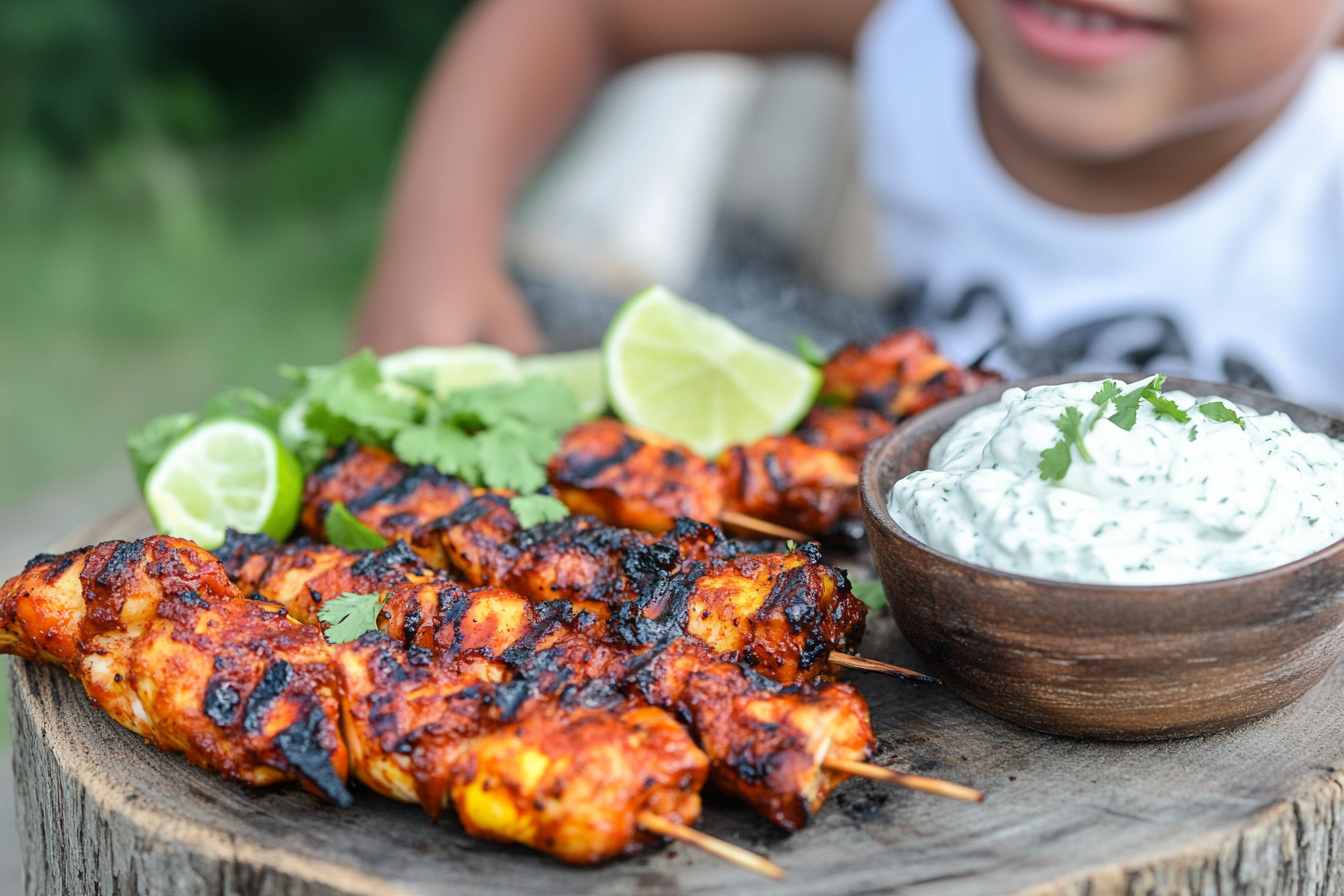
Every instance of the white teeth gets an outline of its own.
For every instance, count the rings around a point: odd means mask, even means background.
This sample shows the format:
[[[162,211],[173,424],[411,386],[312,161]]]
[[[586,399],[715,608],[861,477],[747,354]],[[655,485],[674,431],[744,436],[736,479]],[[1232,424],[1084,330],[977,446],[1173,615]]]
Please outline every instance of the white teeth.
[[[1049,18],[1061,26],[1074,30],[1084,30],[1092,32],[1105,32],[1118,29],[1121,24],[1118,18],[1107,13],[1090,11],[1084,12],[1074,7],[1061,5],[1047,0],[1027,0],[1028,5],[1037,12]]]

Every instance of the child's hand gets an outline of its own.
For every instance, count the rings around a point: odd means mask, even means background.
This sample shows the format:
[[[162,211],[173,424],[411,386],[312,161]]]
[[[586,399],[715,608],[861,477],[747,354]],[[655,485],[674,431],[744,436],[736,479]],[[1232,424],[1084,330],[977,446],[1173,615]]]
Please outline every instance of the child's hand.
[[[543,349],[543,341],[528,306],[516,287],[502,271],[483,270],[446,284],[441,292],[374,290],[359,312],[353,339],[353,348],[371,347],[380,355],[420,345],[449,345],[477,342],[491,343],[525,355]]]

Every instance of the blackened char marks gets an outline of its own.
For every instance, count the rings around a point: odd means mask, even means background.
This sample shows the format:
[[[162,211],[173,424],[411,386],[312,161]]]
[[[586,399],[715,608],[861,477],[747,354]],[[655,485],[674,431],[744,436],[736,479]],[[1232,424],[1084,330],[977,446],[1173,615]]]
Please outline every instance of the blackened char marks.
[[[269,706],[285,689],[293,678],[293,668],[286,660],[279,660],[266,670],[260,682],[248,697],[243,722],[244,729],[249,733],[256,732],[261,726],[262,720]]]
[[[274,741],[293,769],[339,806],[348,807],[353,801],[332,762],[331,751],[323,742],[325,716],[319,707],[313,707],[307,714],[279,733]]]
[[[432,466],[427,464],[416,467],[398,481],[382,489],[373,489],[347,503],[347,509],[353,514],[358,514],[380,504],[396,505],[408,500],[420,486],[427,484],[433,486],[460,486],[466,495],[470,490],[460,480],[442,473]]]
[[[608,468],[622,464],[633,456],[645,446],[644,442],[633,437],[628,433],[623,433],[619,447],[612,454],[585,457],[579,452],[575,452],[566,457],[567,462],[556,470],[556,475],[561,481],[580,488],[592,487],[597,476]]]
[[[225,570],[231,579],[236,579],[240,573],[242,566],[253,556],[261,554],[271,554],[279,548],[279,543],[272,537],[263,533],[246,534],[227,528],[224,544],[213,553],[225,565]]]
[[[241,698],[232,682],[216,674],[208,681],[202,710],[214,723],[222,728],[227,728],[235,723]]]
[[[409,573],[414,573],[423,570],[423,560],[402,540],[398,539],[395,543],[384,549],[370,553],[360,558],[349,570],[353,576],[381,581],[390,579],[399,580]]]
[[[492,495],[483,495],[468,502],[444,519],[448,526],[468,525],[477,521],[488,515],[498,504],[498,496]]]

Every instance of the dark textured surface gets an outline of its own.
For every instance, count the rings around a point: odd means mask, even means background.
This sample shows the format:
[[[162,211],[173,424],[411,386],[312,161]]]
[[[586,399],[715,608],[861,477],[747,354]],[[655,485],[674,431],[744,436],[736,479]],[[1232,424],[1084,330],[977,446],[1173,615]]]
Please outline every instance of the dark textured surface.
[[[1344,650],[1344,542],[1277,569],[1228,580],[1176,586],[1106,586],[1053,582],[994,571],[943,555],[903,533],[886,510],[886,497],[895,481],[925,466],[934,441],[966,412],[997,400],[1007,383],[953,401],[911,419],[871,449],[862,474],[861,490],[876,564],[902,631],[936,675],[967,699],[1007,719],[1045,731],[1111,739],[1159,739],[1207,733],[1264,716],[1295,699],[1317,682]],[[1263,412],[1283,411],[1305,430],[1344,437],[1344,422],[1250,389],[1172,378],[1166,386],[1199,395],[1218,394]],[[1077,380],[1077,374],[1024,381],[1024,387]]]
[[[527,850],[472,840],[449,816],[432,826],[417,807],[393,803],[359,788],[353,808],[339,810],[293,787],[247,792],[151,748],[87,703],[78,685],[61,671],[16,661],[12,681],[19,805],[29,893],[315,894],[319,893],[530,894],[851,894],[1106,893],[1338,893],[1344,844],[1338,825],[1344,802],[1344,698],[1344,670],[1336,668],[1302,700],[1264,720],[1224,734],[1150,745],[1092,743],[1040,734],[994,718],[942,688],[868,676],[854,677],[871,703],[883,764],[965,782],[988,793],[984,805],[954,802],[859,780],[843,784],[809,829],[789,836],[722,798],[708,797],[702,827],[710,833],[764,852],[791,872],[782,885],[749,875],[679,844],[599,868],[569,868]],[[886,617],[871,625],[864,654],[904,665],[920,664]],[[146,522],[133,514],[79,540],[135,535]]]

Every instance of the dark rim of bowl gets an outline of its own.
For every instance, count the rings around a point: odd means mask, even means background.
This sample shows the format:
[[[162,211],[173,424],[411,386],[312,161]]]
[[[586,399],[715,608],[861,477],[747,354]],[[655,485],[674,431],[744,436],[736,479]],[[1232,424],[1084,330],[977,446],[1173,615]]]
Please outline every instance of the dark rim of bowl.
[[[1195,591],[1220,591],[1231,585],[1248,584],[1283,576],[1318,563],[1332,555],[1344,552],[1344,537],[1306,556],[1272,568],[1233,577],[1184,583],[1151,585],[1123,585],[1050,579],[1001,570],[969,562],[940,551],[910,535],[896,523],[877,487],[878,458],[883,456],[888,445],[919,422],[922,415],[917,415],[899,423],[894,431],[880,438],[870,447],[861,472],[861,499],[870,521],[874,518],[889,533],[905,544],[921,550],[946,563],[982,574],[987,573],[1039,587],[1055,589],[1094,589],[1104,594],[1138,596],[1140,592],[1159,598],[1166,598]],[[965,414],[992,403],[981,400],[987,392],[998,390],[994,401],[1011,387],[1029,390],[1037,386],[1116,379],[1130,384],[1151,374],[1082,373],[1038,377],[998,384],[959,397],[929,410],[968,405],[965,410],[953,417],[943,433]],[[1179,383],[1182,391],[1192,392],[1185,384],[1209,388],[1190,393],[1219,397],[1218,389],[1231,389],[1254,398],[1261,397],[1297,410],[1334,421],[1344,428],[1344,421],[1323,412],[1290,402],[1274,394],[1242,386],[1170,376],[1168,381]],[[880,515],[873,514],[872,506],[876,507]]]

